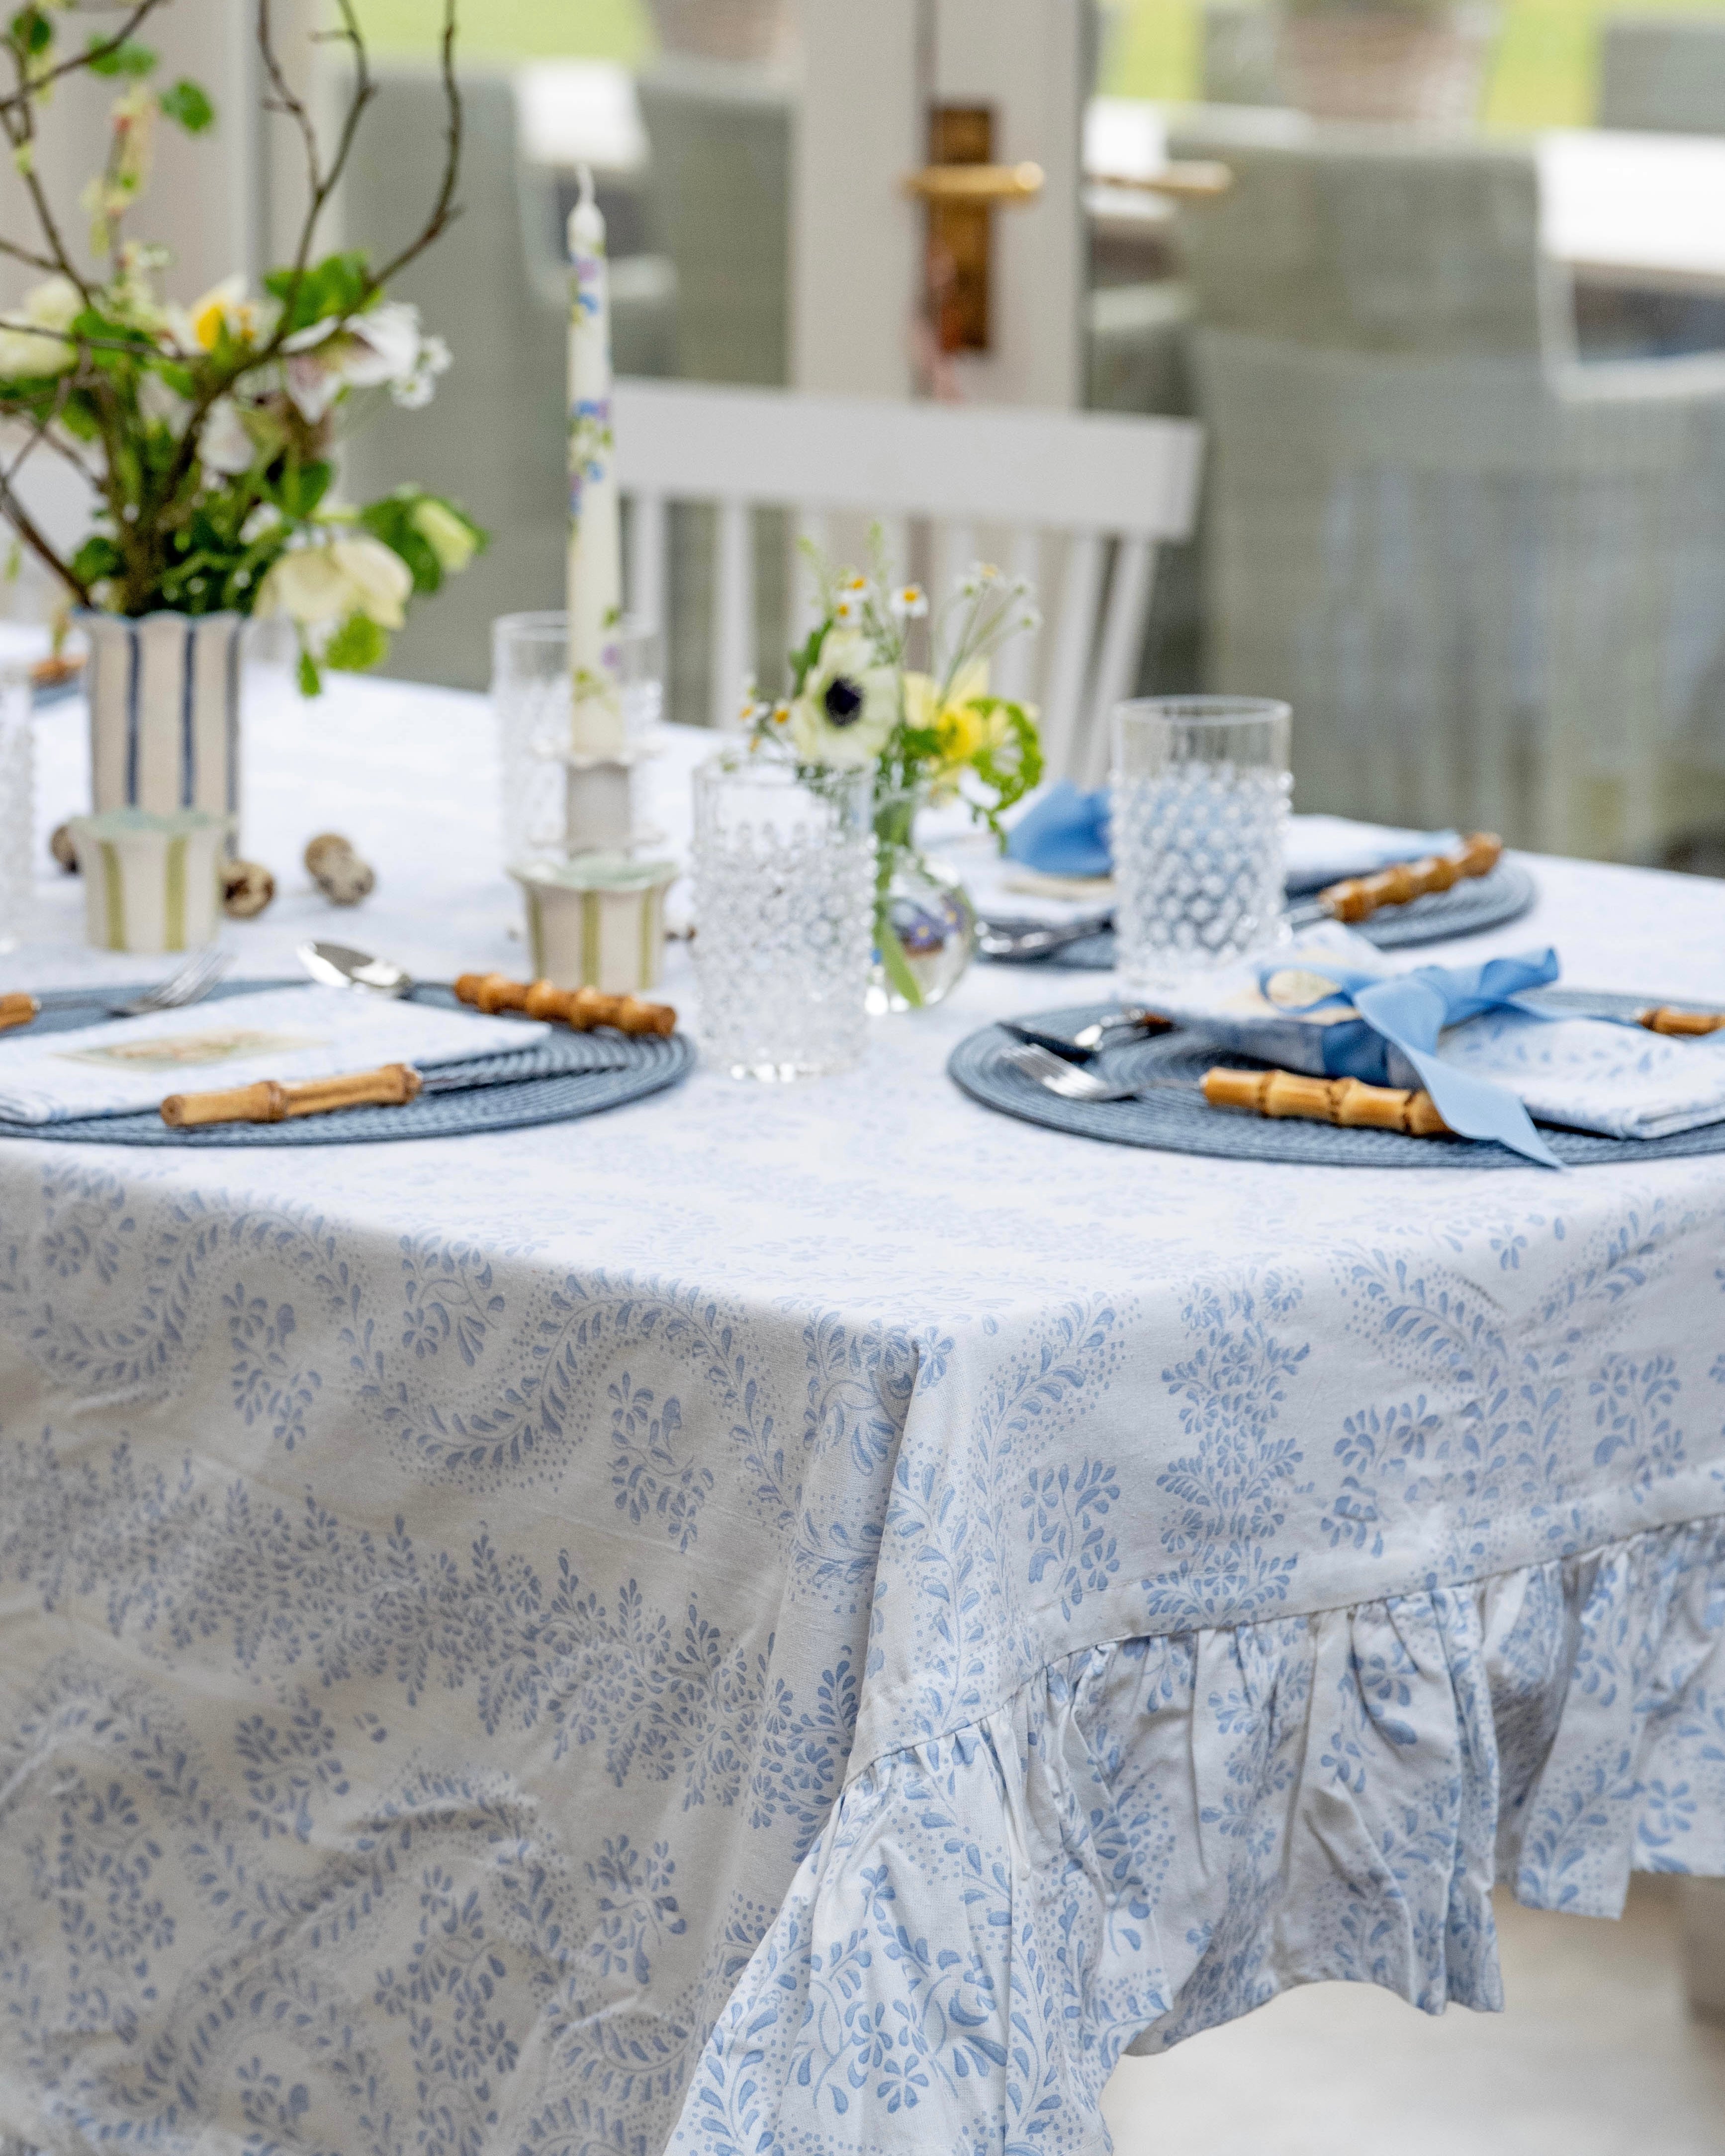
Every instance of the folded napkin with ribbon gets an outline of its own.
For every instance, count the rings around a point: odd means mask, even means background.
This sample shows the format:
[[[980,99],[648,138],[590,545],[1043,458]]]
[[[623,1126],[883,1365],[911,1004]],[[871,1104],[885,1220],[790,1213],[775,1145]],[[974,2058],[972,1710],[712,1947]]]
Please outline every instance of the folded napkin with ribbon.
[[[1532,1118],[1614,1137],[1651,1139],[1725,1119],[1725,1032],[1702,1040],[1665,1038],[1614,1016],[1563,1016],[1527,1000],[1527,991],[1557,981],[1560,963],[1552,949],[1455,968],[1427,967],[1393,973],[1363,938],[1327,929],[1271,962],[1219,977],[1160,1007],[1206,1042],[1306,1073],[1426,1089],[1450,1128],[1465,1137],[1496,1142],[1542,1165],[1559,1166]]]
[[[425,1068],[529,1046],[550,1029],[541,1022],[492,1017],[315,986],[295,987],[233,996],[193,1007],[34,1036],[13,1036],[0,1045],[0,1119],[29,1125],[154,1109],[168,1093],[274,1079],[284,1083],[333,1076],[394,1061]]]
[[[1333,815],[1295,815],[1289,819],[1284,845],[1286,888],[1298,896],[1349,877],[1366,875],[1393,864],[1452,850],[1460,842],[1455,831],[1420,831],[1360,823]],[[1013,827],[1007,840],[1007,859],[1039,875],[1066,880],[1106,878],[1111,874],[1108,788],[1084,791],[1062,779],[1042,792]]]

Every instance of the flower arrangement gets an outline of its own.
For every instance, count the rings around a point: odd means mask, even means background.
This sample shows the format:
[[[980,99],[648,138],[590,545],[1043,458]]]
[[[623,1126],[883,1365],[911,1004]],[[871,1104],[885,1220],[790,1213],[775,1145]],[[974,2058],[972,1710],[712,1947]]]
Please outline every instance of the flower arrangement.
[[[1012,637],[1038,626],[1032,587],[986,564],[975,565],[934,614],[920,587],[893,579],[877,529],[871,572],[836,570],[812,549],[821,615],[804,644],[791,654],[790,695],[771,702],[749,690],[743,718],[754,747],[792,759],[811,783],[826,771],[874,767],[877,862],[876,950],[887,1003],[912,1009],[939,998],[970,960],[975,916],[960,888],[923,865],[915,848],[914,819],[922,805],[959,799],[1005,844],[1001,815],[1039,781],[1043,763],[1035,707],[990,693],[990,661]],[[917,644],[927,649],[925,669],[909,663]],[[907,880],[921,885],[919,896],[904,890]]]
[[[294,257],[252,295],[231,277],[185,307],[157,290],[168,254],[126,230],[148,175],[152,130],[162,121],[201,134],[215,118],[208,95],[189,80],[153,90],[157,55],[132,33],[167,0],[133,0],[119,29],[63,56],[58,41],[74,0],[39,0],[16,11],[0,35],[16,85],[0,97],[0,126],[33,206],[39,244],[0,238],[0,251],[47,274],[0,322],[0,417],[23,438],[0,469],[0,512],[73,601],[85,608],[135,618],[157,610],[286,616],[298,639],[300,687],[317,695],[323,667],[362,670],[381,660],[411,598],[431,593],[485,544],[485,535],[456,505],[410,486],[357,508],[336,503],[332,453],[338,427],[385,393],[410,408],[427,403],[450,356],[409,305],[384,297],[389,281],[436,238],[452,216],[461,144],[461,105],[454,75],[455,0],[445,0],[442,63],[448,118],[443,180],[422,229],[392,260],[377,269],[357,249],[313,259],[317,233],[376,87],[350,0],[340,0],[328,40],[348,46],[354,69],[337,141],[327,157],[273,47],[268,0],[256,17],[269,110],[284,116],[301,135],[309,199]],[[40,112],[58,80],[79,69],[117,80],[106,160],[84,193],[95,270],[80,265],[35,172]],[[64,458],[83,475],[100,503],[90,536],[64,558],[31,519],[15,485],[25,460],[44,451]]]

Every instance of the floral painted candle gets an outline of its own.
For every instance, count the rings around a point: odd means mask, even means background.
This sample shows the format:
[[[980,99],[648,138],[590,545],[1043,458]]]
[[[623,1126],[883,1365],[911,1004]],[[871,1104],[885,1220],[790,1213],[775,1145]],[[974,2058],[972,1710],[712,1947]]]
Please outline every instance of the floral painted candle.
[[[621,753],[626,737],[619,684],[618,629],[620,620],[620,539],[610,412],[611,371],[605,225],[595,199],[590,170],[581,167],[579,196],[568,221],[571,300],[569,344],[569,457],[568,647],[573,696],[570,749],[576,755],[605,757]]]

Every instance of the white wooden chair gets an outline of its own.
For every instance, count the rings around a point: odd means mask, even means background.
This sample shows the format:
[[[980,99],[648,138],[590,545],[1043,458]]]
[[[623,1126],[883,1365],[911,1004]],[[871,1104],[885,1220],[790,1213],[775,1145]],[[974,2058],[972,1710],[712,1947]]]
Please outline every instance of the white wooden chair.
[[[902,403],[625,378],[615,384],[614,408],[620,485],[631,507],[627,583],[631,610],[662,621],[666,592],[666,505],[675,501],[716,503],[718,521],[711,674],[713,724],[734,724],[744,680],[754,670],[752,512],[758,507],[791,511],[802,533],[825,546],[828,518],[850,511],[881,518],[903,559],[904,526],[927,524],[935,597],[977,556],[979,531],[1010,534],[1002,564],[1038,583],[1044,624],[1038,636],[1008,646],[995,671],[997,689],[1040,703],[1049,771],[1094,784],[1105,773],[1109,706],[1135,686],[1159,543],[1189,538],[1196,516],[1202,436],[1195,423],[1170,418]],[[1052,588],[1043,579],[1052,541],[1064,556]]]

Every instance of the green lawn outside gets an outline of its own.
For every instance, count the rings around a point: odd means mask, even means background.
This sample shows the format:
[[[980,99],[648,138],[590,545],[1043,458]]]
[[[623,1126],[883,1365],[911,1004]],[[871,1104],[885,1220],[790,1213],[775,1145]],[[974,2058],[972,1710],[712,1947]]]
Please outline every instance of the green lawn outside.
[[[1485,109],[1488,123],[1506,128],[1587,123],[1593,108],[1598,20],[1609,12],[1725,12],[1725,0],[1507,0]],[[477,56],[584,55],[637,62],[651,49],[651,30],[643,0],[466,0],[463,49]],[[1199,0],[1116,0],[1107,87],[1118,94],[1166,98],[1192,97],[1197,90]],[[426,50],[442,12],[437,0],[357,0],[359,18],[378,50]]]

